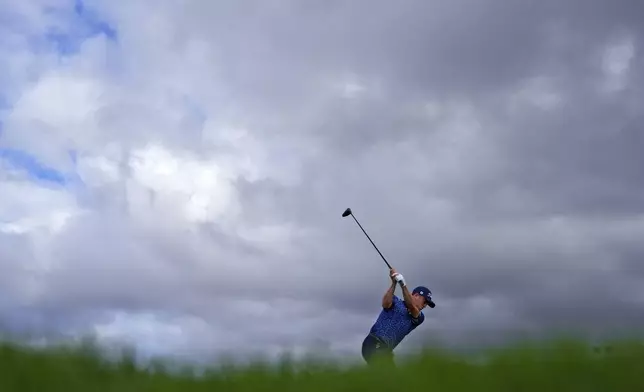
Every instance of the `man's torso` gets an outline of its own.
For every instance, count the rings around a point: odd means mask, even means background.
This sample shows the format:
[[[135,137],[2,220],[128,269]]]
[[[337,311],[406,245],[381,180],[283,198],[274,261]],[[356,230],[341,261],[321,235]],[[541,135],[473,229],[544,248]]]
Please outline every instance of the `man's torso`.
[[[404,338],[408,334],[424,321],[424,316],[422,312],[415,320],[408,310],[403,300],[394,295],[391,308],[382,310],[379,316],[369,332],[385,343],[392,351]]]

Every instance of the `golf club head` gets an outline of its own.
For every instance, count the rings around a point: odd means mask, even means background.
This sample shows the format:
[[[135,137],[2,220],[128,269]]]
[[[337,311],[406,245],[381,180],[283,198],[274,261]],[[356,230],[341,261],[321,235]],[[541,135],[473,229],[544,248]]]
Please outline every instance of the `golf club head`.
[[[352,212],[350,208],[348,208],[343,212],[342,217],[346,217],[352,214]]]

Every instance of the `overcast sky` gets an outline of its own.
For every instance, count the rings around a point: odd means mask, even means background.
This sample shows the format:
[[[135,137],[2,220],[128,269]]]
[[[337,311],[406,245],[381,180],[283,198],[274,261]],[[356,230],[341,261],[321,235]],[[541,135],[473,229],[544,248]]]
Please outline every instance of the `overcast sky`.
[[[426,322],[400,346],[404,352],[427,340],[453,345],[502,340],[509,333],[536,333],[563,328],[598,335],[644,328],[644,23],[642,0],[608,0],[294,1],[102,0],[89,2],[56,0],[0,1],[0,330],[50,337],[95,334],[100,338],[132,341],[144,352],[199,357],[327,346],[334,353],[358,356],[361,342],[380,310],[380,300],[389,283],[386,268],[354,222],[339,217],[350,206],[382,251],[412,286],[423,284],[432,289],[437,307],[426,311]]]

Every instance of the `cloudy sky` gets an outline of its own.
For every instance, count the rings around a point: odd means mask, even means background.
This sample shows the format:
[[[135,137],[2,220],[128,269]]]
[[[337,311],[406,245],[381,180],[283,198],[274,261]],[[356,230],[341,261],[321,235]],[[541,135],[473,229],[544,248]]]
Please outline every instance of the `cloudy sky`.
[[[538,333],[555,329],[574,329],[594,336],[644,327],[644,78],[644,4],[639,0],[597,0],[307,1],[31,0],[0,0],[0,331],[49,337],[93,334],[102,339],[131,340],[143,352],[191,357],[325,347],[335,353],[357,356],[389,283],[385,266],[354,223],[339,216],[350,206],[380,248],[411,285],[424,284],[432,289],[438,307],[426,312],[426,322],[400,347],[404,352],[427,340],[453,345],[501,340],[510,333]]]

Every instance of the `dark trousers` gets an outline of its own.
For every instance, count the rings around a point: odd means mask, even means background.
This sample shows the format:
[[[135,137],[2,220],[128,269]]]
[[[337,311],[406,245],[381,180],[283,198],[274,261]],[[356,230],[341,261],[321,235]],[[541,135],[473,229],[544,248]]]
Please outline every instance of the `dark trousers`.
[[[362,356],[366,363],[370,365],[377,363],[392,365],[394,364],[393,352],[383,341],[370,334],[364,339],[362,346]]]

